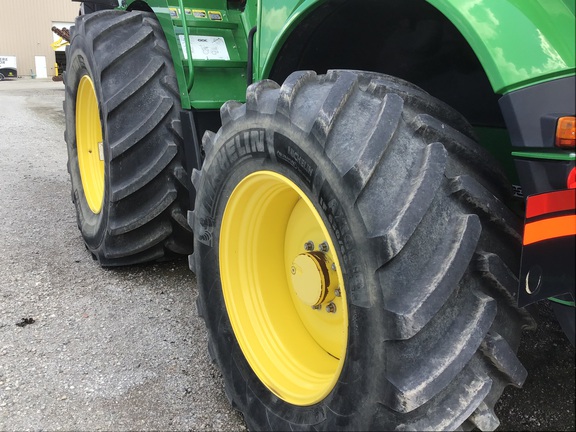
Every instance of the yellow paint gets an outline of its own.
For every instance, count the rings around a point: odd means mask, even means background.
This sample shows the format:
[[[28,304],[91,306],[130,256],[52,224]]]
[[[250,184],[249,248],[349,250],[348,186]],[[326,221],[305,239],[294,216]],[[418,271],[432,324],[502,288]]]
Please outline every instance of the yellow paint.
[[[219,250],[222,287],[227,312],[240,347],[254,372],[269,390],[288,403],[303,406],[315,404],[325,398],[333,389],[339,378],[345,358],[348,334],[348,312],[341,268],[334,244],[322,218],[306,194],[288,178],[272,171],[258,171],[244,178],[233,191],[226,206],[222,221]],[[327,251],[319,251],[319,245],[324,242],[328,245]],[[306,243],[315,245],[313,251],[305,249]]]
[[[92,81],[89,76],[85,75],[81,79],[78,88],[76,100],[76,140],[79,170],[86,200],[91,211],[96,214],[100,213],[103,203],[105,179],[102,132],[97,99]]]

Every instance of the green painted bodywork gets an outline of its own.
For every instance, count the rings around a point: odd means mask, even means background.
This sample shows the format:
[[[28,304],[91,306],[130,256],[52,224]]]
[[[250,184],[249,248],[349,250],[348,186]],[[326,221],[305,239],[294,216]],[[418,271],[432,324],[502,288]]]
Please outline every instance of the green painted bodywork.
[[[575,32],[574,1],[550,0],[427,0],[451,20],[467,40],[475,52],[483,66],[496,93],[502,94],[534,84],[572,75],[575,71]]]
[[[146,2],[156,15],[164,31],[174,62],[183,109],[219,109],[222,104],[229,100],[243,101],[245,97],[247,79],[246,75],[247,61],[247,26],[251,24],[247,19],[255,20],[256,14],[228,9],[226,0],[150,0]],[[229,58],[225,60],[205,59],[193,59],[189,62],[189,44],[186,44],[185,32],[191,37],[223,38]],[[130,10],[134,2],[136,7],[143,2],[127,1],[125,9]],[[205,17],[195,17],[194,12],[204,12]],[[210,15],[219,16],[220,20],[210,19]],[[185,30],[183,16],[187,25]]]
[[[512,152],[512,156],[516,158],[529,159],[557,160],[560,161],[576,161],[576,153],[572,152],[567,152],[558,150],[553,152],[531,151],[528,152],[524,151],[516,151]]]
[[[561,304],[565,306],[575,307],[576,305],[576,303],[573,301],[569,301],[558,299],[553,297],[549,297],[548,300],[551,301]]]
[[[485,70],[495,92],[502,94],[534,84],[572,75],[575,71],[576,39],[574,9],[574,0],[427,0],[450,20],[464,36],[478,57]],[[287,37],[298,28],[298,24],[326,0],[286,0],[280,1],[248,0],[244,11],[229,9],[225,0],[148,0],[147,3],[157,15],[166,34],[174,59],[179,59],[177,71],[182,94],[184,91],[189,69],[178,42],[183,32],[181,15],[171,18],[169,8],[178,9],[181,2],[185,8],[223,12],[223,21],[218,22],[186,16],[190,35],[224,36],[231,57],[230,61],[194,61],[194,83],[187,99],[183,93],[183,107],[216,108],[227,99],[243,100],[246,80],[245,72],[240,70],[247,62],[247,35],[252,26],[257,26],[254,48],[254,82],[267,77]],[[128,10],[134,1],[127,1]],[[203,90],[197,87],[211,87]]]
[[[573,75],[575,70],[575,33],[574,0],[427,0],[456,26],[470,44],[483,66],[495,92],[501,94],[540,82]],[[259,51],[257,80],[267,76],[286,37],[297,28],[298,23],[323,2],[315,0],[288,0],[281,2],[263,1],[259,18]]]
[[[183,109],[217,109],[227,100],[244,101],[247,82],[248,33],[253,26],[257,27],[254,43],[252,80],[256,81],[267,78],[285,41],[304,19],[327,0],[248,0],[242,11],[229,8],[227,0],[147,0],[146,2],[157,16],[165,33],[174,61]],[[573,75],[575,71],[575,0],[427,0],[453,23],[469,43],[483,66],[495,93],[503,94],[542,82]],[[230,60],[187,60],[190,44],[185,44],[183,14],[187,25],[186,31],[191,37],[202,36],[223,38]],[[479,129],[481,140],[502,161],[510,160],[510,146],[496,144],[510,141],[501,133],[495,133],[504,140],[497,140],[493,131]],[[513,156],[562,160],[574,160],[573,153],[559,151],[552,153],[513,153]],[[223,18],[219,21],[195,17],[192,11],[219,12]],[[143,1],[127,0],[125,9],[137,8]],[[514,170],[510,161],[508,171],[512,178]]]
[[[320,0],[288,0],[280,2],[266,1],[260,1],[259,27],[258,36],[259,56],[256,63],[256,74],[255,79],[263,79],[268,76],[275,60],[286,39],[291,33],[297,29],[299,23],[310,14],[313,13],[314,9],[325,2]]]

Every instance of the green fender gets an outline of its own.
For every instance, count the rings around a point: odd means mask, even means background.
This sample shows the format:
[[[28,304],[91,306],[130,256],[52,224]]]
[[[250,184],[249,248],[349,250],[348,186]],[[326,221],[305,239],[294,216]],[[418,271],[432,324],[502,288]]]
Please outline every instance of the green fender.
[[[427,0],[454,24],[470,44],[485,69],[495,92],[503,94],[535,83],[542,82],[575,74],[575,31],[574,0]],[[258,66],[256,79],[265,78],[269,74],[277,55],[288,35],[298,27],[298,23],[325,0],[288,0],[281,2],[259,1],[258,28],[258,56],[255,60]]]
[[[297,28],[299,23],[310,14],[313,10],[325,1],[319,0],[287,0],[280,2],[275,2],[262,0],[258,2],[258,13],[257,17],[258,25],[258,30],[256,36],[255,56],[254,60],[256,75],[254,80],[260,80],[266,78],[269,74],[275,60],[282,46],[289,35]]]
[[[574,0],[427,0],[450,20],[464,36],[481,62],[496,93],[502,94],[538,83],[573,75],[575,71],[575,45],[576,33]],[[246,32],[255,24],[258,28],[254,43],[254,80],[261,80],[268,76],[279,52],[288,36],[297,29],[300,22],[327,0],[285,0],[281,2],[265,0],[248,0],[246,10],[242,18],[244,28]],[[174,30],[174,25],[169,13],[169,7],[177,7],[178,0],[147,0],[146,2],[158,17],[166,35],[173,56],[178,78],[183,107],[188,108],[193,104],[187,91],[180,51]],[[186,7],[205,6],[226,8],[226,0],[200,1],[183,0]],[[134,1],[127,1],[125,8],[130,9]]]
[[[495,92],[503,94],[536,83],[573,75],[575,70],[575,29],[574,0],[427,0],[439,10],[456,26],[472,47],[483,66]]]

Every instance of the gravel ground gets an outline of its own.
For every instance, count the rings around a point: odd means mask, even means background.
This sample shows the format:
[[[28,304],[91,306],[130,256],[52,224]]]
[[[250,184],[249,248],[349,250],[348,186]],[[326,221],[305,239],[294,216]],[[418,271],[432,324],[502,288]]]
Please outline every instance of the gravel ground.
[[[224,393],[220,374],[210,361],[207,353],[205,328],[195,309],[196,282],[185,261],[107,270],[100,268],[85,249],[77,228],[66,167],[67,155],[63,139],[64,121],[62,106],[64,87],[62,83],[38,80],[21,80],[0,82],[0,289],[0,430],[245,430],[241,416],[230,407]],[[35,323],[23,326],[23,318],[32,318]]]
[[[207,356],[205,328],[195,311],[196,282],[185,261],[139,266],[110,270],[100,269],[85,249],[77,228],[66,166],[67,155],[63,139],[64,121],[62,110],[63,83],[44,80],[8,80],[0,83],[0,296],[0,430],[245,430],[241,415],[231,409],[224,394],[221,376]],[[530,374],[523,390],[508,388],[496,410],[501,418],[501,430],[574,430],[574,348],[568,343],[546,307],[540,306],[534,310],[540,329],[525,336],[519,355]]]

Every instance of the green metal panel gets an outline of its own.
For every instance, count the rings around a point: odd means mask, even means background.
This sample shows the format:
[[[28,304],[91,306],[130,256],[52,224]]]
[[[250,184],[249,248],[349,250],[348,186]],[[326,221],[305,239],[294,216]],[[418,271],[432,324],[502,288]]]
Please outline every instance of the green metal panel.
[[[427,0],[452,21],[470,44],[481,62],[496,93],[506,93],[536,83],[575,74],[575,33],[574,0]]]
[[[427,0],[453,22],[470,44],[483,65],[496,93],[505,93],[536,83],[575,74],[575,33],[574,0]],[[273,63],[288,34],[296,28],[298,23],[324,1],[318,0],[287,0],[282,2],[261,0],[259,19],[259,54],[257,79],[265,78],[270,71]]]
[[[244,14],[237,10],[227,10],[227,0],[150,0],[146,2],[157,16],[166,36],[174,63],[183,108],[217,109],[227,100],[244,101],[246,88],[247,45],[248,19],[255,19],[254,6],[247,7]],[[188,57],[185,33],[198,44],[206,41],[202,48],[205,58],[194,57],[190,63]],[[217,42],[218,48],[214,51],[207,44]],[[126,6],[128,10],[134,1],[129,1]],[[187,32],[183,25],[185,21],[187,25]],[[224,59],[218,59],[222,54]]]
[[[536,151],[518,151],[512,152],[512,156],[518,158],[541,159],[547,160],[568,161],[576,161],[576,153],[572,152],[568,152],[560,150],[550,152]]]
[[[575,74],[575,33],[574,0],[427,0],[452,21],[468,41],[483,65],[496,93],[504,93],[537,83]],[[189,71],[187,63],[184,59],[179,37],[183,33],[182,20],[178,17],[170,17],[170,8],[178,8],[178,0],[148,0],[147,2],[157,15],[166,34],[175,63],[183,107],[216,108],[226,99],[243,100],[245,73],[240,67],[246,60],[246,34],[258,22],[258,29],[254,43],[254,80],[259,80],[267,77],[285,40],[301,21],[325,0],[286,0],[282,1],[260,0],[248,0],[244,12],[228,10],[226,0],[183,0],[184,6],[191,9],[220,10],[225,16],[224,23],[207,23],[203,26],[193,20],[190,31],[192,35],[202,34],[223,37],[231,54],[229,66],[222,68],[223,64],[214,61],[211,68],[205,63],[194,61],[194,84],[191,92],[187,92],[186,79]],[[223,28],[226,23],[236,24],[235,28]]]
[[[259,2],[257,43],[257,56],[255,59],[256,81],[267,77],[278,54],[285,40],[301,21],[304,18],[323,2],[318,0],[286,0],[281,2],[261,0]]]
[[[562,0],[566,6],[571,12],[574,16],[576,12],[576,5],[574,0]]]

